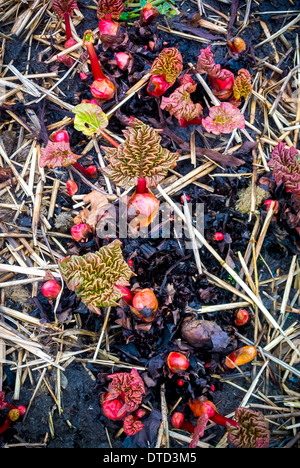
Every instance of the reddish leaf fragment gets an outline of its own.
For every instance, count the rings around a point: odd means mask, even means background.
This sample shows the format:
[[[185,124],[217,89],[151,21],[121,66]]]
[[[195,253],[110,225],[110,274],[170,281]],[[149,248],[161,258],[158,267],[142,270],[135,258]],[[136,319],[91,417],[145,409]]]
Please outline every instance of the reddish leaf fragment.
[[[286,148],[286,143],[279,142],[279,143],[274,149],[271,156],[268,166],[273,167],[273,173],[276,183],[283,183],[287,191],[287,192],[291,192],[300,197],[300,166],[299,153],[295,147]]]
[[[124,420],[123,427],[123,429],[126,435],[131,436],[135,435],[136,434],[142,430],[145,426],[141,421],[137,419],[132,415],[128,415]]]
[[[206,413],[205,413],[201,415],[197,421],[197,424],[195,428],[192,436],[192,440],[189,446],[189,448],[195,448],[199,442],[199,438],[203,437],[205,429],[209,420],[208,414]]]

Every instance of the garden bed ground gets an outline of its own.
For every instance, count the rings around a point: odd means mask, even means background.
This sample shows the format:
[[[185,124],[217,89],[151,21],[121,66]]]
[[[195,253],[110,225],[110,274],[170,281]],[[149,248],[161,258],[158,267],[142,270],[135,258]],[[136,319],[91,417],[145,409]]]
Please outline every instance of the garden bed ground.
[[[300,102],[297,93],[300,77],[293,69],[300,65],[298,7],[292,0],[239,2],[209,0],[204,4],[205,16],[195,19],[199,4],[195,1],[176,1],[169,4],[179,12],[171,17],[162,13],[151,26],[143,27],[132,19],[126,26],[135,67],[131,73],[122,72],[112,65],[114,50],[98,48],[100,61],[117,85],[116,97],[100,106],[108,114],[150,70],[151,65],[163,47],[178,47],[184,59],[184,71],[191,71],[190,62],[195,66],[201,50],[211,44],[216,62],[235,73],[241,68],[249,69],[254,90],[245,107],[246,129],[230,135],[214,136],[199,126],[180,127],[177,120],[159,109],[160,100],[149,97],[144,85],[111,114],[108,133],[119,142],[127,119],[133,116],[156,128],[162,128],[162,146],[181,154],[176,168],[171,170],[163,184],[165,190],[185,175],[188,183],[171,192],[172,201],[182,205],[181,197],[184,192],[193,204],[202,204],[204,208],[204,236],[211,248],[250,286],[261,306],[257,306],[248,294],[212,252],[203,245],[199,250],[204,273],[199,275],[193,250],[186,248],[186,231],[183,238],[121,238],[124,261],[132,260],[132,268],[136,275],[130,280],[133,287],[151,288],[157,296],[159,307],[156,318],[150,326],[138,322],[124,304],[111,310],[109,320],[105,325],[106,308],[101,315],[94,314],[66,287],[58,302],[51,305],[40,292],[43,282],[20,268],[39,268],[39,261],[49,263],[51,273],[57,272],[57,262],[66,256],[94,252],[110,241],[93,236],[87,243],[75,243],[69,233],[74,219],[84,207],[81,197],[95,189],[108,190],[100,169],[97,179],[91,181],[66,168],[40,170],[37,161],[52,132],[63,127],[69,131],[72,151],[83,156],[80,163],[100,165],[97,149],[82,133],[74,129],[72,107],[91,97],[92,74],[85,82],[79,78],[80,60],[72,70],[52,59],[63,47],[57,44],[57,31],[64,36],[63,26],[51,10],[51,2],[0,2],[0,143],[4,149],[0,154],[0,383],[8,401],[27,407],[26,415],[0,436],[2,447],[85,448],[161,447],[189,447],[189,433],[171,428],[170,417],[175,408],[195,422],[188,405],[189,399],[204,396],[213,401],[220,413],[232,417],[236,408],[242,404],[265,413],[271,432],[270,447],[299,447],[299,401],[299,296],[300,272],[298,263],[300,222],[298,198],[276,183],[267,163],[274,148],[280,140],[299,149],[298,128],[284,132],[283,128],[299,125]],[[121,422],[114,422],[104,417],[99,398],[108,387],[108,375],[137,368],[147,388],[143,403],[147,413],[141,437],[123,435]],[[231,339],[221,352],[211,347],[200,351],[188,345],[181,337],[181,324],[189,314],[217,323]],[[97,29],[96,1],[80,0],[74,21],[78,42],[87,29]],[[247,344],[255,344],[259,353],[254,361],[228,372],[224,368],[225,355]],[[189,354],[190,370],[183,376],[184,384],[179,387],[177,375],[171,374],[166,367],[167,354],[175,349]],[[279,201],[279,211],[271,221],[264,238],[261,230],[267,217],[266,206],[261,202],[251,214],[251,205],[258,197],[258,188],[268,189],[268,197]],[[225,429],[210,424],[198,446],[229,447]],[[253,257],[252,247],[263,238],[261,250],[250,278],[240,261],[249,248],[248,268]],[[233,322],[237,304],[251,312],[252,321],[239,329]],[[244,39],[248,49],[238,56],[232,56],[226,42],[237,35]],[[201,103],[207,116],[210,97],[199,82],[193,100]],[[208,175],[192,180],[192,170],[209,162],[217,165]],[[272,117],[269,113],[285,77],[289,77],[276,109],[285,120]],[[66,182],[72,176],[80,188],[73,200],[66,192]],[[265,309],[289,338],[272,343],[281,333],[266,319]],[[241,190],[248,187],[251,191],[244,198],[245,212],[240,211]],[[17,71],[27,76],[41,74],[22,83],[16,76]],[[14,168],[11,177],[2,177],[1,168]],[[222,242],[214,241],[216,231],[226,234]],[[121,191],[113,186],[116,206]],[[50,201],[58,181],[59,185],[54,204]],[[32,187],[33,197],[28,196],[24,187]],[[76,61],[83,49],[72,53]],[[108,146],[107,142],[99,137],[99,145]],[[0,426],[7,415],[0,413]],[[162,426],[166,415],[169,425]],[[30,89],[30,83],[40,85]],[[280,35],[275,34],[287,25]]]

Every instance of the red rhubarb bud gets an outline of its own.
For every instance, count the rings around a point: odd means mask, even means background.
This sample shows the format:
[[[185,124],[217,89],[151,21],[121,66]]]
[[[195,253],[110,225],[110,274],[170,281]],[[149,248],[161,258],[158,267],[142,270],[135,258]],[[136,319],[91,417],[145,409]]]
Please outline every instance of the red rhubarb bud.
[[[168,357],[167,360],[168,366],[170,370],[174,373],[179,373],[186,370],[189,366],[189,362],[187,358],[183,354],[176,352],[171,352]]]
[[[68,192],[71,197],[76,194],[78,190],[78,186],[77,186],[76,182],[70,179],[66,182]]]
[[[177,412],[173,414],[171,420],[172,426],[176,428],[181,428],[182,425],[184,421],[184,414],[179,412]]]
[[[210,84],[213,92],[216,97],[222,100],[226,100],[230,98],[232,94],[234,85],[234,74],[228,70],[224,69],[223,71],[227,73],[229,76],[223,80],[213,77],[209,77]]]
[[[107,393],[102,404],[102,408],[105,415],[108,418],[115,421],[122,420],[126,414],[126,408],[124,407],[124,403],[117,397],[118,398],[109,399],[113,396],[109,393]]]
[[[225,362],[225,366],[229,369],[233,369],[235,368],[234,364],[238,366],[240,366],[246,364],[250,362],[256,357],[257,353],[257,349],[253,346],[246,346],[236,350],[228,356],[226,358]]]
[[[159,75],[155,75],[150,78],[149,83],[147,87],[147,93],[151,96],[155,97],[159,97],[165,93],[167,89],[172,85],[166,81],[164,75],[158,76]]]
[[[158,199],[151,193],[135,193],[129,201],[128,206],[128,217],[131,219],[138,218],[136,219],[139,223],[139,225],[144,227],[148,226],[157,215],[160,203]]]
[[[115,59],[119,68],[124,71],[128,69],[129,66],[132,61],[132,56],[130,53],[124,52],[119,52],[115,54]]]
[[[180,380],[177,380],[177,385],[179,386],[183,386],[184,385],[184,381],[182,379],[178,379]]]
[[[61,286],[55,281],[53,280],[49,280],[43,285],[42,290],[42,294],[49,300],[51,300],[56,299],[59,294],[61,290]]]
[[[64,142],[68,143],[69,141],[69,136],[68,132],[64,130],[61,130],[56,132],[50,136],[50,139],[55,142]]]
[[[248,322],[249,318],[249,314],[247,310],[243,309],[242,309],[238,311],[235,316],[235,325],[238,326],[242,326],[246,324]]]
[[[217,412],[217,409],[215,405],[204,397],[199,398],[193,399],[189,401],[189,406],[195,416],[199,418],[200,417],[204,414],[207,414],[209,419],[213,417]]]
[[[71,228],[71,234],[75,242],[86,242],[92,232],[91,228],[87,224],[83,223],[76,225]]]
[[[132,300],[134,296],[133,292],[128,288],[124,286],[116,286],[120,291],[121,289],[122,295],[123,293],[122,299],[129,305],[133,304],[132,303]]]
[[[269,199],[265,201],[264,204],[266,206],[267,212],[271,207],[273,210],[275,215],[276,214],[277,214],[279,210],[279,202],[271,199]]]
[[[90,178],[96,178],[98,174],[98,172],[96,166],[92,165],[86,168],[87,173],[88,173]]]
[[[97,99],[102,100],[109,100],[113,98],[115,93],[115,87],[111,81],[108,78],[104,77],[105,78],[99,78],[95,80],[91,86],[91,92],[93,96]]]
[[[137,292],[134,296],[132,300],[132,306],[131,308],[132,312],[145,322],[149,322],[153,321],[156,312],[158,308],[158,302],[156,297],[152,290],[147,288]]]
[[[141,11],[140,18],[140,24],[143,26],[147,25],[154,21],[156,17],[160,16],[159,15],[159,13],[158,9],[152,6],[152,3],[148,2],[142,9]]]
[[[239,37],[237,37],[232,40],[234,41],[228,41],[228,43],[230,47],[233,52],[238,54],[246,50],[246,45],[243,39]]]
[[[219,242],[219,241],[223,241],[224,240],[224,236],[223,233],[219,232],[216,232],[213,238],[213,240]]]
[[[80,79],[83,81],[87,81],[88,79],[88,75],[86,73],[82,72],[80,72]]]
[[[147,414],[147,411],[144,409],[141,408],[137,410],[135,414],[137,418],[141,419],[142,418]]]

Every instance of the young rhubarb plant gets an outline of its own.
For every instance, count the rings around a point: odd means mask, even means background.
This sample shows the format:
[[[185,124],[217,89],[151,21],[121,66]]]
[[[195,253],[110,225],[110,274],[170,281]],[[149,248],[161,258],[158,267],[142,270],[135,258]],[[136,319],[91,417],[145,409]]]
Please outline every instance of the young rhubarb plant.
[[[183,61],[182,56],[180,52],[177,48],[164,48],[158,56],[153,63],[150,71],[151,75],[147,89],[148,94],[154,97],[158,97],[164,94],[168,88],[172,86],[181,73],[183,68]]]
[[[39,163],[40,167],[47,167],[51,168],[62,167],[67,167],[71,165],[79,171],[86,177],[90,177],[95,178],[97,175],[97,170],[95,166],[89,166],[87,169],[80,165],[77,161],[81,156],[73,153],[70,146],[68,133],[65,131],[59,131],[52,135],[50,140],[49,140],[46,147],[41,149],[41,155]]]
[[[195,104],[191,99],[190,94],[195,92],[197,86],[190,77],[189,75],[184,75],[180,81],[180,85],[168,98],[162,97],[161,105],[161,109],[168,111],[172,115],[176,117],[181,127],[186,127],[187,125],[194,124],[199,125],[202,121],[201,116],[203,108],[200,103]]]
[[[110,375],[107,377],[112,380],[108,387],[108,391],[113,398],[120,397],[124,402],[124,406],[127,412],[131,413],[137,410],[141,404],[143,397],[145,393],[145,388],[144,383],[137,370],[133,368],[130,373],[123,372]]]
[[[235,78],[233,88],[233,98],[230,103],[237,105],[238,107],[241,103],[241,100],[242,96],[245,100],[248,96],[248,95],[252,93],[252,89],[251,76],[248,70],[244,69],[240,69],[238,72],[238,76]]]
[[[74,9],[78,10],[77,0],[54,0],[52,6],[53,10],[61,17],[64,18],[65,22],[66,36],[68,42],[72,37],[71,26],[71,22],[70,18],[74,16]]]
[[[91,64],[92,72],[95,80],[91,87],[91,91],[93,95],[96,99],[103,100],[109,100],[113,98],[115,93],[115,87],[113,83],[104,75],[101,69],[97,55],[94,46],[95,39],[94,38],[93,31],[89,30],[85,32],[83,40],[83,44],[87,49],[89,56]]]
[[[198,55],[197,70],[198,74],[207,74],[210,82],[211,87],[213,92],[217,98],[222,100],[226,100],[231,97],[234,83],[234,74],[230,71],[226,69],[222,69],[220,64],[216,64],[214,58],[213,52],[211,50],[211,45],[206,48],[201,50],[199,57]]]
[[[236,350],[226,357],[225,363],[225,367],[228,369],[234,369],[236,364],[236,366],[240,366],[248,363],[252,361],[257,355],[257,351],[256,347],[252,346],[248,345],[250,346],[245,346]]]
[[[300,161],[299,154],[298,150],[294,147],[286,148],[286,143],[280,142],[279,143],[272,152],[270,160],[267,165],[273,169],[273,175],[275,180],[277,184],[283,184],[287,192],[290,192],[294,194],[298,197],[300,197]]]
[[[211,107],[209,112],[209,116],[202,120],[202,124],[205,130],[216,135],[227,134],[232,133],[236,128],[245,129],[245,117],[236,106],[227,102],[222,102],[220,106],[215,106]]]
[[[130,118],[128,127],[123,132],[126,140],[115,148],[104,147],[109,165],[103,168],[103,173],[113,181],[118,186],[122,187],[126,190],[136,186],[136,189],[128,204],[128,213],[132,217],[137,219],[138,223],[137,229],[143,226],[148,226],[151,221],[158,212],[159,202],[149,190],[150,187],[155,186],[166,177],[169,169],[175,166],[179,155],[178,153],[172,153],[160,145],[161,139],[158,131],[147,125],[135,118]]]
[[[120,241],[116,240],[94,253],[88,253],[82,256],[69,256],[62,260],[59,265],[60,270],[68,288],[76,293],[83,303],[94,313],[101,314],[100,307],[116,306],[123,295],[123,293],[118,286],[129,286],[129,280],[134,274],[125,261],[122,254]]]

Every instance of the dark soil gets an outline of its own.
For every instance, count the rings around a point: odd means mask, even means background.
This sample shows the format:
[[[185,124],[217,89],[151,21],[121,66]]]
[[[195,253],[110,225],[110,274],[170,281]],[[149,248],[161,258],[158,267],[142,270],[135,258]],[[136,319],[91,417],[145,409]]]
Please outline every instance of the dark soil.
[[[165,356],[175,345],[182,346],[178,329],[184,317],[186,306],[197,309],[203,305],[231,302],[231,294],[208,283],[207,279],[198,274],[191,251],[185,250],[184,243],[173,239],[122,239],[125,260],[133,258],[133,268],[136,274],[132,284],[153,288],[158,298],[160,315],[148,333],[136,328],[133,321],[113,342],[111,352],[117,354],[121,361],[150,368],[147,372],[141,373],[149,387],[145,401],[160,411],[160,384],[166,381],[166,398],[170,407],[183,394],[181,409],[185,408],[188,394],[205,395],[213,400],[221,414],[231,414],[244,396],[243,392],[215,378],[213,370],[221,374],[218,364],[237,344],[232,323],[232,311],[202,315],[203,319],[214,320],[232,336],[232,341],[223,354],[200,353],[191,363],[193,373],[182,388],[177,386],[175,377],[167,375],[162,369]],[[53,417],[54,437],[48,436],[45,446],[49,448],[109,448],[108,432],[113,448],[128,446],[129,442],[123,433],[118,439],[114,438],[121,426],[103,417],[98,397],[107,387],[106,375],[123,369],[88,366],[91,376],[79,361],[69,365],[63,374],[62,411],[60,415],[46,386],[42,385],[35,398],[25,421],[16,424],[1,437],[4,443],[42,443],[49,430],[49,413]],[[211,243],[215,231],[226,232],[225,241],[213,247],[225,258],[228,252],[234,265],[238,266],[237,251],[245,252],[254,224],[234,209],[238,191],[248,183],[248,179],[228,178],[224,177],[204,180],[216,190],[211,196],[204,189],[191,185],[185,190],[193,203],[205,203],[205,236]],[[291,257],[297,250],[297,237],[282,213],[273,224],[262,253],[273,273],[283,274],[289,266]],[[187,40],[152,29],[142,38],[137,28],[132,25],[129,29],[130,40],[140,48],[136,55],[137,72],[143,72],[145,66],[149,67],[156,54],[143,49],[154,33],[160,42],[180,48],[186,67],[188,62],[196,63],[202,43]],[[120,136],[124,125],[124,117],[134,116],[145,121],[149,118],[160,123],[157,103],[144,90],[127,103],[110,122],[110,129]],[[214,50],[218,62],[230,69],[245,67],[252,71],[255,64],[252,46],[262,39],[262,30],[258,15],[242,35],[249,48],[238,63],[228,56],[226,46]],[[104,318],[90,313],[69,293],[65,293],[66,306],[72,302],[72,314],[80,314],[83,329],[100,332]],[[75,105],[83,99],[91,99],[90,89],[75,76],[61,84],[65,102]],[[14,62],[20,71],[25,71],[28,44],[15,37],[13,42],[8,40],[4,63]],[[48,125],[71,114],[44,100],[42,105],[35,109],[39,116],[45,116],[44,123]],[[78,5],[85,17],[76,32],[81,37],[86,29],[93,29],[98,25],[95,11],[84,7],[91,2],[78,0]],[[201,259],[211,273],[228,282],[234,282],[207,250],[201,248]],[[292,6],[288,0],[280,0],[253,2],[252,11],[288,10]],[[34,385],[27,379],[21,390],[20,402],[27,407],[41,373],[33,373]],[[37,307],[33,307],[32,315],[52,320],[52,309],[39,294]],[[177,5],[183,15],[168,21],[178,23],[197,11],[197,4],[187,1]],[[29,64],[29,73],[40,73],[53,70],[58,64],[47,66],[33,58]],[[4,386],[8,400],[13,397],[14,377],[8,366],[4,366],[7,376]],[[72,148],[79,154],[85,145],[80,135],[70,127]],[[172,131],[186,142],[190,140],[190,129],[182,129],[172,121]],[[263,15],[271,33],[278,29],[278,22],[274,15]],[[272,57],[273,49],[269,44],[254,52],[259,57]],[[87,245],[76,247],[79,253],[96,250],[99,240],[95,239]],[[211,5],[230,16],[230,5],[216,1],[208,1]],[[207,435],[214,434],[210,442],[214,445],[222,438],[224,430],[207,430]],[[244,155],[245,163],[238,171],[252,172],[251,153]],[[108,63],[113,56],[112,52],[103,53],[100,46],[99,54],[108,70],[112,72]],[[25,104],[18,103],[14,109],[20,117],[26,119]],[[182,174],[189,172],[193,167],[185,162],[179,164],[176,170]],[[55,387],[56,371],[53,367],[47,374],[51,387]],[[123,310],[112,311],[112,322],[124,319]],[[162,144],[172,149],[176,146],[170,137],[163,135]],[[133,84],[125,77],[120,81],[123,94]],[[59,206],[73,206],[66,197],[60,194]],[[260,278],[269,278],[266,267],[260,263]],[[245,327],[241,332],[252,340],[252,327]],[[236,382],[239,386],[249,388],[245,378],[238,378]],[[34,43],[34,57],[45,47],[40,44]],[[197,101],[203,102],[200,86],[194,96]],[[40,143],[45,142],[46,128],[41,128]],[[92,151],[86,160],[96,163],[96,155]],[[56,175],[66,181],[67,173],[57,170]],[[89,187],[80,183],[81,193],[89,193]],[[196,143],[203,147],[203,138],[197,133]],[[263,120],[263,113],[258,111],[257,127]],[[284,66],[285,73],[292,64],[289,57]],[[171,287],[174,294],[169,305],[167,300]],[[276,40],[278,51],[285,51],[280,41]],[[210,141],[212,148],[220,143],[215,138]],[[114,105],[111,101],[103,106],[104,111]],[[73,244],[65,243],[65,247],[71,251]],[[286,39],[293,39],[293,34],[286,33]],[[162,317],[167,308],[169,313],[166,319]],[[211,364],[211,370],[204,368],[207,363]],[[249,370],[245,366],[245,373],[250,376]],[[180,202],[180,197],[174,197],[175,201]],[[269,392],[276,392],[276,385]],[[68,70],[60,64],[60,70]],[[172,438],[172,446],[178,446]],[[60,312],[65,310],[62,302]],[[255,132],[249,132],[255,139]],[[22,221],[26,227],[26,217]],[[78,357],[86,358],[84,353]],[[293,321],[298,317],[290,316]],[[277,191],[284,198],[283,192]],[[163,17],[160,22],[165,25]]]

